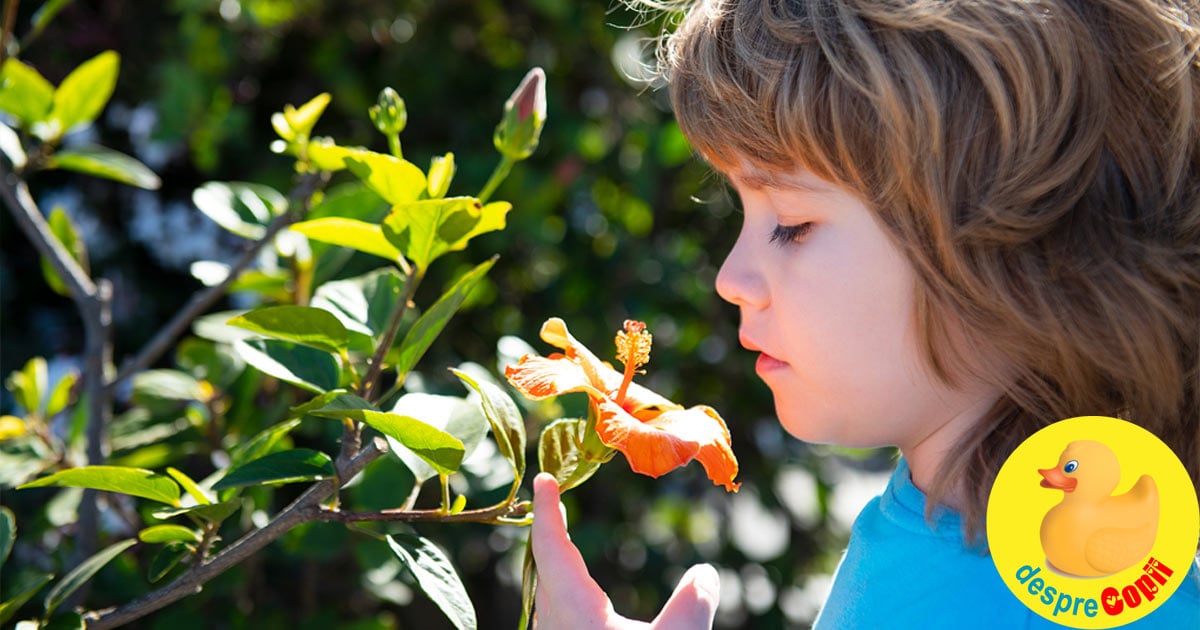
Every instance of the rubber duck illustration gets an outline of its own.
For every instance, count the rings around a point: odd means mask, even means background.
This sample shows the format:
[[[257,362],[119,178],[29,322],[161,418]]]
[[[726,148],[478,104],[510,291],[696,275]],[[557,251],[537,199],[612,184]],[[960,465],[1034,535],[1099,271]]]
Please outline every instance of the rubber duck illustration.
[[[1141,475],[1130,490],[1120,495],[1112,495],[1121,478],[1118,458],[1107,446],[1097,441],[1082,440],[1069,443],[1060,456],[1056,467],[1037,470],[1043,477],[1040,486],[1063,491],[1063,500],[1046,512],[1040,528],[1041,543],[1048,563],[1057,571],[1074,576],[1091,577],[1111,575],[1140,562],[1151,549],[1156,537],[1159,514],[1159,499],[1156,484],[1150,475]]]

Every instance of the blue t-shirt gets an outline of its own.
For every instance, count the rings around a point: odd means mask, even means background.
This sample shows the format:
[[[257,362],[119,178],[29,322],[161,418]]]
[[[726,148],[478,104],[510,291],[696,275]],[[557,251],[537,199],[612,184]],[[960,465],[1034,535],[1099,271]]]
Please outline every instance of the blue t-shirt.
[[[1008,629],[1063,628],[1026,608],[1004,584],[989,555],[965,547],[959,514],[949,509],[935,509],[932,525],[925,517],[925,494],[912,483],[906,463],[902,458],[882,495],[871,500],[854,521],[848,548],[835,574],[831,592],[813,627],[819,630],[866,628],[999,628]],[[1193,563],[1186,579],[1168,601],[1142,619],[1122,627],[1141,629],[1200,629],[1200,565]]]

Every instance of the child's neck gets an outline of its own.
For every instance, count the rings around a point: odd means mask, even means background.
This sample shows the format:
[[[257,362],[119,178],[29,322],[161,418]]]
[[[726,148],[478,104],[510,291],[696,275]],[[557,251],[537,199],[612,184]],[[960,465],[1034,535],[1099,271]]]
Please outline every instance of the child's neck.
[[[913,484],[927,495],[936,486],[942,465],[948,454],[956,448],[964,434],[989,412],[1001,395],[997,392],[994,396],[985,396],[939,425],[929,434],[910,445],[899,445],[908,466]],[[945,485],[945,490],[938,502],[961,512],[966,503],[966,489],[960,480]]]

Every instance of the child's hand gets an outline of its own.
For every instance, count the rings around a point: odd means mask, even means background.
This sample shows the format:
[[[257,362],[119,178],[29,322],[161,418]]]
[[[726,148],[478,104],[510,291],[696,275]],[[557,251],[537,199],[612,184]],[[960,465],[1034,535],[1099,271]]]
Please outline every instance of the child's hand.
[[[719,577],[711,565],[697,565],[688,570],[655,620],[650,624],[627,619],[615,613],[611,601],[589,574],[581,555],[569,539],[564,516],[561,511],[558,486],[553,476],[542,472],[534,480],[533,522],[531,540],[538,573],[538,587],[536,592],[534,625],[537,630],[579,629],[584,630],[650,628],[661,630],[695,630],[701,628],[711,628],[719,597]]]

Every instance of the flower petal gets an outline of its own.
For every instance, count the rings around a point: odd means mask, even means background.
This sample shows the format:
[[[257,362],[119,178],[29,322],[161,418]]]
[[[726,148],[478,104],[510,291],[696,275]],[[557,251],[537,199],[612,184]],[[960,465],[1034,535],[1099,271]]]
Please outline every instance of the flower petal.
[[[543,400],[563,393],[584,391],[593,397],[605,395],[594,387],[582,367],[577,363],[566,356],[557,353],[548,357],[524,355],[516,365],[505,366],[505,375],[511,384],[532,400]]]
[[[542,340],[564,351],[568,357],[576,361],[587,376],[592,386],[609,398],[615,397],[623,379],[623,374],[615,369],[607,362],[602,361],[585,346],[571,335],[564,321],[559,318],[550,318],[544,323],[540,333]],[[631,383],[628,388],[622,406],[627,410],[636,414],[644,410],[659,411],[683,408],[668,399],[636,383]]]
[[[722,485],[729,491],[737,491],[741,484],[733,481],[738,471],[738,464],[730,446],[730,435],[724,422],[716,411],[706,406],[698,406],[687,409],[678,408],[655,414],[648,414],[640,419],[630,414],[610,400],[597,400],[598,412],[597,431],[605,445],[624,452],[632,470],[655,478],[698,458],[715,485]]]

